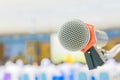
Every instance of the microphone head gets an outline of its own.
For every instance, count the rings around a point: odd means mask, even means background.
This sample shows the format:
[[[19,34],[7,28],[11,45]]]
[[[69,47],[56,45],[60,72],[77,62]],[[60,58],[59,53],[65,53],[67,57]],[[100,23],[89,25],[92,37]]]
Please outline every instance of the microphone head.
[[[68,50],[72,51],[76,51],[81,50],[87,45],[90,39],[90,34],[89,30],[86,25],[85,23],[80,20],[71,20],[73,21],[69,21],[63,24],[59,32],[58,37],[60,42],[62,46]]]

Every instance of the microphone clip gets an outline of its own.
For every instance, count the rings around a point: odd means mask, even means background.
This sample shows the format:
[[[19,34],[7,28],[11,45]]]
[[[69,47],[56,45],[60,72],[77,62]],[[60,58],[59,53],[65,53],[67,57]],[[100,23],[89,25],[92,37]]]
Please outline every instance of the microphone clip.
[[[91,70],[97,68],[98,66],[102,66],[107,60],[107,57],[105,56],[104,55],[105,52],[102,50],[101,50],[94,46],[92,46],[86,53],[85,51],[85,56],[86,60],[89,70]]]

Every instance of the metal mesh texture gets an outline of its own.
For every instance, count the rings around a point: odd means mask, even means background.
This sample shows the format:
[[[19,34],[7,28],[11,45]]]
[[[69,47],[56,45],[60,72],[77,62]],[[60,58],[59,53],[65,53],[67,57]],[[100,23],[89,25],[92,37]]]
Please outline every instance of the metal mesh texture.
[[[59,40],[63,47],[67,49],[67,50],[74,51],[82,50],[88,43],[90,38],[90,33],[88,28],[87,28],[85,23],[80,20],[71,20],[73,21],[69,21],[62,25],[62,26],[59,32],[58,36]]]

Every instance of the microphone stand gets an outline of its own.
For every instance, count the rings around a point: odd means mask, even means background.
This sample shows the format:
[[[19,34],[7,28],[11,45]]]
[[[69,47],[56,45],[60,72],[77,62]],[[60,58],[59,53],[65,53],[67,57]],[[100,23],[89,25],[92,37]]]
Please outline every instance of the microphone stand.
[[[114,46],[111,50],[107,51],[103,50],[104,49],[99,49],[95,46],[91,47],[85,54],[86,61],[88,65],[89,70],[91,70],[97,68],[98,66],[102,66],[107,60],[116,56],[120,51],[120,44],[118,44]]]
[[[108,58],[112,58],[116,56],[120,51],[120,43],[116,45],[110,50],[108,52],[107,50],[105,56]]]

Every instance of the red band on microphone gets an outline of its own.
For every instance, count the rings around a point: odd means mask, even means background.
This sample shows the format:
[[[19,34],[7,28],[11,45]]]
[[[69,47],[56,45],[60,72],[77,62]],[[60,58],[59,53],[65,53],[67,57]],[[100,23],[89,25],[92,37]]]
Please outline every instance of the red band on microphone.
[[[90,39],[86,47],[84,49],[80,50],[84,53],[90,49],[91,47],[95,45],[97,41],[96,38],[94,25],[88,24],[86,23],[88,30],[89,28],[90,34]]]

